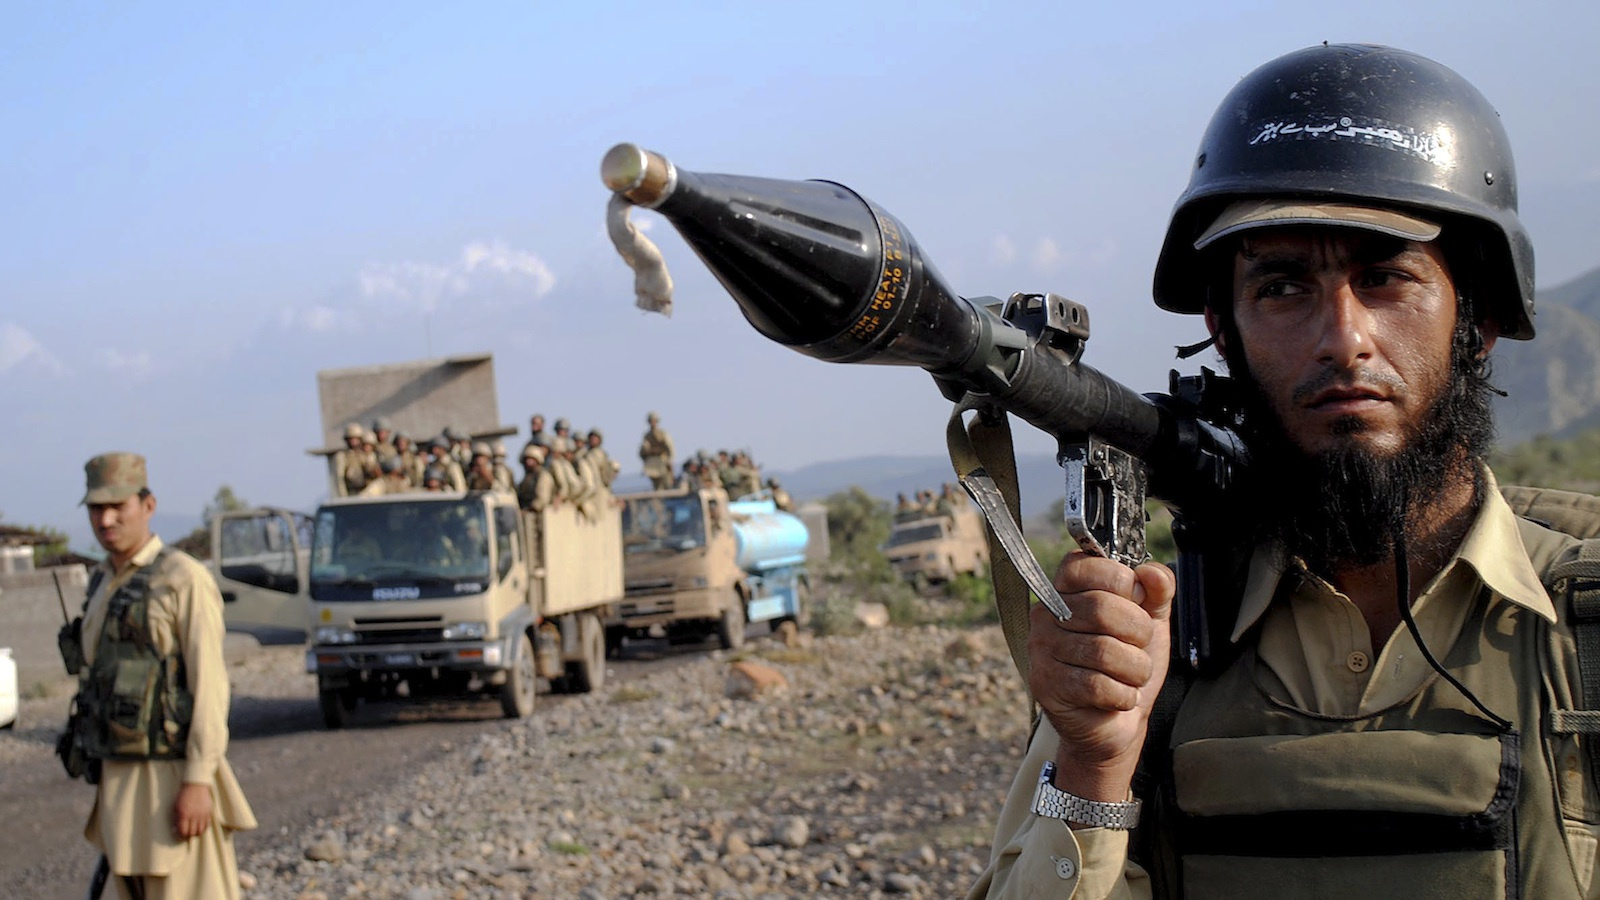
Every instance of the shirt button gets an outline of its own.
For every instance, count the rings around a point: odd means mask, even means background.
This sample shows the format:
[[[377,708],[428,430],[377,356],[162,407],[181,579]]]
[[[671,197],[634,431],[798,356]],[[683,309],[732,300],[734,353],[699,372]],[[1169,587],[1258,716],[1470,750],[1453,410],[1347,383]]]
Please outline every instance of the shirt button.
[[[1076,866],[1073,860],[1069,858],[1056,858],[1055,863],[1056,873],[1061,880],[1069,880],[1074,879],[1077,873]]]
[[[1349,654],[1346,664],[1349,670],[1355,673],[1360,673],[1366,671],[1369,666],[1370,662],[1368,655],[1361,651],[1354,651]]]

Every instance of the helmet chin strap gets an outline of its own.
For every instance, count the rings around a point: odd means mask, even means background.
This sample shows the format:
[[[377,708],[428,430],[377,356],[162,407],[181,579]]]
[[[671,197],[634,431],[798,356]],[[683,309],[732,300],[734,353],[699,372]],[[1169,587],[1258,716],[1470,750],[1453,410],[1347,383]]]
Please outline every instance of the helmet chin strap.
[[[1426,645],[1411,611],[1410,596],[1411,588],[1407,547],[1407,524],[1411,510],[1409,489],[1403,485],[1399,489],[1401,493],[1400,514],[1392,525],[1392,546],[1396,569],[1397,597],[1398,611],[1420,652],[1428,663],[1441,677],[1452,685],[1486,717],[1492,721],[1504,734],[1514,730],[1511,722],[1492,711],[1464,685],[1443,667]]]

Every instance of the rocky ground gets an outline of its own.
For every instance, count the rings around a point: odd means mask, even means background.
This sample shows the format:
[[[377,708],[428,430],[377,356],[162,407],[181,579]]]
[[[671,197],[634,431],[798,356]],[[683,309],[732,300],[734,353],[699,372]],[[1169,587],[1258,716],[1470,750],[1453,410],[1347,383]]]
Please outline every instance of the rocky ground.
[[[996,626],[964,629],[927,625],[869,630],[859,635],[753,642],[739,653],[709,652],[641,678],[617,678],[594,695],[541,699],[531,719],[490,724],[463,739],[440,738],[428,765],[397,773],[378,789],[344,799],[329,816],[239,836],[240,863],[246,898],[401,898],[405,900],[542,897],[609,898],[642,896],[718,898],[960,896],[985,864],[993,822],[1026,737],[1027,703]],[[309,693],[309,682],[271,647],[233,662],[235,701]],[[403,721],[362,732],[373,741],[404,741],[415,734]],[[747,663],[773,670],[785,684],[752,691]],[[246,785],[273,774],[240,771]]]
[[[996,629],[962,632],[927,626],[762,646],[742,655],[781,674],[788,686],[739,700],[729,696],[731,655],[716,653],[642,682],[624,684],[483,733],[428,770],[412,773],[392,790],[242,856],[251,898],[394,897],[410,900],[537,896],[591,898],[666,896],[737,898],[900,895],[958,897],[985,863],[992,824],[1024,739],[1026,705]],[[734,678],[734,693],[750,687]]]

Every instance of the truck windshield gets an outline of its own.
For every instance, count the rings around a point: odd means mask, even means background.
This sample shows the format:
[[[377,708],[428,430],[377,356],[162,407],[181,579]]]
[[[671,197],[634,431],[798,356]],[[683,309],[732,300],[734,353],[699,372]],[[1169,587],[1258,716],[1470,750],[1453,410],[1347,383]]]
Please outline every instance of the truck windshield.
[[[898,529],[892,533],[885,544],[886,548],[924,541],[941,539],[943,530],[940,523],[930,523]]]
[[[633,498],[625,503],[622,514],[624,552],[628,554],[664,550],[686,550],[706,545],[706,538],[703,511],[698,494],[689,494],[681,496]]]
[[[313,587],[404,585],[452,586],[462,579],[487,581],[490,573],[485,509],[481,503],[456,500],[448,501],[419,501],[326,507],[318,511],[315,527],[310,577]]]

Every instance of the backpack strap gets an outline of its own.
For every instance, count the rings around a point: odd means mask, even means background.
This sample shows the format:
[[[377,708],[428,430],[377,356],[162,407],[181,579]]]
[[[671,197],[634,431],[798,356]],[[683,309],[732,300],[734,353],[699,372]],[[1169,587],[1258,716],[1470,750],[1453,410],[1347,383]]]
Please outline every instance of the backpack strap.
[[[1582,694],[1582,708],[1575,710],[1552,710],[1551,728],[1555,733],[1589,735],[1600,734],[1600,539],[1591,538],[1581,542],[1577,555],[1551,567],[1545,575],[1545,582],[1554,597],[1564,596],[1577,655]],[[1600,786],[1600,753],[1589,752],[1590,783]]]

